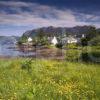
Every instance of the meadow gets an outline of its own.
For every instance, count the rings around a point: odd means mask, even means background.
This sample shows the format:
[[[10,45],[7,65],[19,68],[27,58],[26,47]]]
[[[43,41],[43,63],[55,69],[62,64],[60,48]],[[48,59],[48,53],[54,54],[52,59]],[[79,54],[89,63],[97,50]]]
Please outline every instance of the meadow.
[[[0,100],[100,100],[100,79],[99,74],[100,76],[100,68],[99,64],[88,63],[78,62],[62,61],[52,60],[34,59],[30,60],[29,58],[16,58],[12,59],[0,59]]]

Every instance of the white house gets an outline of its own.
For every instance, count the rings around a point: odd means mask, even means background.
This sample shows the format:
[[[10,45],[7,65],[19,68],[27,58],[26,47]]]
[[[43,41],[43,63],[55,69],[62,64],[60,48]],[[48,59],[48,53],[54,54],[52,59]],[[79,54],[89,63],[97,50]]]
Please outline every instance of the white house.
[[[54,35],[54,37],[51,41],[52,44],[55,45],[58,43],[57,39]]]
[[[67,43],[78,43],[78,39],[73,37],[68,37],[67,39]]]
[[[30,36],[28,39],[28,42],[32,42],[32,38]]]
[[[86,37],[84,36],[86,35],[82,34],[82,38]]]

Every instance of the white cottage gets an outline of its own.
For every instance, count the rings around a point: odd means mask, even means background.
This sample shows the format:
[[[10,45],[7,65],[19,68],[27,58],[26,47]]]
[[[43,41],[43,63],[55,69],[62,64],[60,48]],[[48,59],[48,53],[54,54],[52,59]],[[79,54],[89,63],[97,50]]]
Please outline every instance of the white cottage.
[[[55,45],[58,43],[57,39],[54,35],[54,37],[51,41],[52,44]]]
[[[82,34],[82,38],[85,38],[85,36],[86,35]]]
[[[78,39],[73,37],[68,37],[67,39],[67,43],[78,43]]]
[[[32,38],[30,36],[28,39],[28,42],[32,42]]]

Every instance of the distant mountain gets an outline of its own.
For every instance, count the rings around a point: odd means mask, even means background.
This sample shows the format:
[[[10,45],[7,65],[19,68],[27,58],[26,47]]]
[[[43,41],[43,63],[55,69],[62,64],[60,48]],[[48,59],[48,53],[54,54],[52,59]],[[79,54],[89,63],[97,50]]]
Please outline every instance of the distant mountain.
[[[52,35],[56,35],[54,36],[59,35],[57,36],[61,35],[60,36],[65,34],[68,35],[66,34],[71,35],[75,35],[79,37],[83,36],[82,35],[82,34],[86,34],[89,30],[91,26],[78,26],[70,28],[66,27],[55,27],[52,26],[48,27],[44,27],[40,28],[27,31],[24,33],[23,32],[23,36],[31,37],[30,36],[32,37],[36,35],[39,31],[39,30],[43,30],[44,33],[49,36]],[[98,31],[100,30],[99,28]]]
[[[2,45],[9,44],[7,45],[12,44],[18,41],[20,37],[14,36],[0,36],[0,44]]]

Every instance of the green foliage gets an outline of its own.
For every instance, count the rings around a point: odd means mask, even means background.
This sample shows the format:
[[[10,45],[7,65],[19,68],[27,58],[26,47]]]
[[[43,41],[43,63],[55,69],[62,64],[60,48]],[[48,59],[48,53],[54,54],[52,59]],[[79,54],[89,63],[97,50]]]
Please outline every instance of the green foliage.
[[[26,43],[28,38],[29,37],[23,36],[19,39],[18,44]]]
[[[99,32],[97,32],[95,27],[94,26],[90,26],[87,32],[85,32],[85,37],[81,39],[81,45],[83,46],[87,46],[89,42],[90,41],[99,34],[97,33]]]
[[[78,61],[80,56],[80,50],[74,49],[70,49],[66,51],[66,60],[69,61]]]
[[[22,45],[23,42],[21,40],[17,42],[18,45]]]
[[[33,41],[34,39],[33,44],[40,45],[49,45],[47,38],[47,37],[44,36],[44,37],[40,39],[39,37],[33,39]]]
[[[44,45],[48,45],[49,44],[47,38],[48,37],[43,37],[40,41],[41,44]]]
[[[100,46],[100,36],[96,36],[98,37],[94,37],[90,42],[92,46]]]
[[[63,45],[62,43],[58,43],[57,45],[56,43],[56,47],[62,49]]]
[[[44,33],[43,29],[39,29],[37,35],[37,36],[40,40],[44,38],[42,37],[45,37],[45,33]]]
[[[37,37],[37,39],[36,43],[39,44],[44,45],[48,45],[49,44],[48,41],[47,36],[44,32],[43,29],[39,29],[36,37]]]
[[[99,65],[95,64],[90,64],[70,62],[61,61],[61,62],[50,60],[32,60],[32,63],[27,65],[31,66],[31,74],[27,73],[27,70],[22,69],[22,64],[25,63],[26,59],[22,59],[20,58],[18,59],[13,59],[9,60],[5,59],[6,60],[1,59],[0,62],[0,99],[3,100],[47,100],[99,100],[100,98],[100,77],[98,77],[100,73],[100,69]]]
[[[31,67],[32,61],[33,60],[30,59],[26,60],[22,63],[21,68],[27,70],[29,72],[31,72]]]
[[[100,63],[100,46],[99,45],[97,46],[93,46],[93,45],[81,47],[77,46],[74,47],[73,45],[69,45],[69,47],[67,44],[66,56],[66,60],[69,61],[80,61],[87,62],[96,63]]]
[[[89,53],[85,52],[82,52],[81,57],[82,61],[86,62],[90,62]]]
[[[100,47],[98,46],[91,46],[93,45],[85,47],[84,47],[81,54],[81,58],[79,58],[83,60],[81,61],[89,62],[100,63]]]
[[[79,46],[75,43],[69,43],[71,44],[67,44],[67,49],[77,49],[78,47]]]
[[[92,38],[96,37],[97,34],[96,29],[94,26],[90,26],[90,28],[89,28],[87,33],[86,34],[86,38],[89,42]]]
[[[87,38],[82,38],[81,41],[81,45],[83,46],[87,46],[88,45],[88,41]]]

